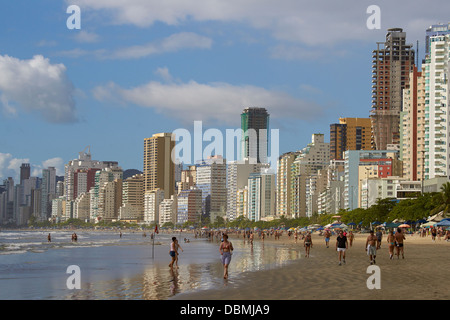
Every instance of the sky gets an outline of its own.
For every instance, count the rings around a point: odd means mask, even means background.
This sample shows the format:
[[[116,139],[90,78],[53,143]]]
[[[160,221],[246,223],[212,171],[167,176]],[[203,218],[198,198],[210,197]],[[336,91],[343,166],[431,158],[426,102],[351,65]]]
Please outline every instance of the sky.
[[[222,131],[240,128],[240,113],[247,107],[265,107],[270,114],[270,129],[279,131],[279,153],[300,150],[310,142],[312,133],[323,133],[328,143],[330,124],[339,122],[339,117],[369,117],[371,102],[371,54],[377,42],[384,42],[387,28],[401,27],[407,34],[407,42],[415,45],[419,40],[419,58],[423,59],[425,31],[432,24],[450,22],[450,2],[446,0],[415,1],[316,0],[127,0],[17,0],[2,2],[0,6],[0,181],[10,176],[17,178],[21,163],[31,163],[33,176],[40,176],[43,168],[55,165],[58,175],[64,175],[64,165],[89,146],[93,159],[103,161],[118,161],[122,169],[143,169],[143,140],[157,133],[185,129],[193,133],[194,121],[201,121],[203,130],[214,128]],[[73,10],[66,10],[73,5],[79,6],[79,21]],[[79,29],[69,28],[70,23],[80,21]],[[368,9],[372,5],[379,7],[379,15]],[[367,27],[371,25],[378,21],[380,29]]]

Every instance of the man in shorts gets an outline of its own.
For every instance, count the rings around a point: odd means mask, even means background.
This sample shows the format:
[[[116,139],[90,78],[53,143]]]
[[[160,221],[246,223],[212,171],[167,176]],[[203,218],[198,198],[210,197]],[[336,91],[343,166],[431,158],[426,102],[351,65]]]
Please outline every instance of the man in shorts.
[[[397,249],[397,256],[399,260],[400,251],[402,253],[402,257],[404,260],[404,240],[406,239],[403,233],[401,228],[398,228],[397,231],[394,236],[395,240],[395,244]]]
[[[339,255],[339,265],[341,265],[341,259],[344,264],[345,264],[345,252],[348,247],[348,244],[347,237],[343,235],[343,231],[341,229],[337,238],[336,245],[336,249]]]
[[[379,246],[379,242],[378,237],[374,235],[374,231],[372,230],[371,229],[369,236],[367,237],[366,244],[366,249],[368,256],[369,254],[370,263],[371,265],[377,263],[375,262],[376,254],[376,250]]]

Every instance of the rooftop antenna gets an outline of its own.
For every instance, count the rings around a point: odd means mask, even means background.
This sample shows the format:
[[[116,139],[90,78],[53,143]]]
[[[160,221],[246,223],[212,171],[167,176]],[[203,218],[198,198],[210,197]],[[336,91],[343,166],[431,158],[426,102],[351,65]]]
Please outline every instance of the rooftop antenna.
[[[418,69],[419,67],[419,42],[417,39],[416,48],[416,63]]]

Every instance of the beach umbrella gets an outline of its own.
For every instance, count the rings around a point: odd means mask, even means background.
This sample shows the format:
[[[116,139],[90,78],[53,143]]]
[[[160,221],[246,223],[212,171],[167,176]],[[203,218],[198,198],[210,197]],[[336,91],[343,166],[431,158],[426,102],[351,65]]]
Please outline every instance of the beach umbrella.
[[[446,227],[450,226],[450,220],[446,219],[442,220],[435,225],[439,227],[442,226],[446,226]]]
[[[410,228],[410,225],[406,224],[402,224],[397,227],[401,228]]]
[[[350,226],[353,226],[357,224],[353,222],[352,222],[347,224]]]
[[[377,221],[373,222],[372,221],[372,225],[380,225],[381,223]]]

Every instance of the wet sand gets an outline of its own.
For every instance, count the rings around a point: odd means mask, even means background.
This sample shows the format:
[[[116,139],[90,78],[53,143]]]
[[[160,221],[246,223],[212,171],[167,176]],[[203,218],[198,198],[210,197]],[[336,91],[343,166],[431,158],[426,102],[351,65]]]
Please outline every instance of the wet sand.
[[[324,237],[313,234],[313,246],[309,258],[302,257],[298,260],[279,268],[245,273],[240,279],[234,280],[234,286],[227,286],[227,282],[232,279],[236,266],[231,262],[229,272],[230,280],[223,280],[225,284],[221,288],[177,295],[171,299],[186,300],[299,300],[307,299],[314,300],[347,300],[351,299],[362,300],[423,300],[450,299],[450,279],[448,275],[450,263],[450,243],[440,239],[432,243],[431,236],[422,238],[417,235],[407,235],[405,242],[405,259],[389,259],[388,245],[384,234],[381,248],[377,252],[376,264],[379,268],[381,283],[381,289],[368,289],[367,280],[372,276],[372,272],[368,273],[369,259],[365,250],[365,244],[368,234],[356,234],[352,247],[347,250],[346,264],[339,266],[337,253],[335,249],[336,235],[331,238],[330,247],[326,249]],[[269,237],[265,241],[288,247],[294,249],[303,248],[303,241],[295,243],[294,239],[283,235],[280,241]],[[242,238],[230,237],[231,242],[243,241]],[[261,241],[256,238],[255,242]]]

